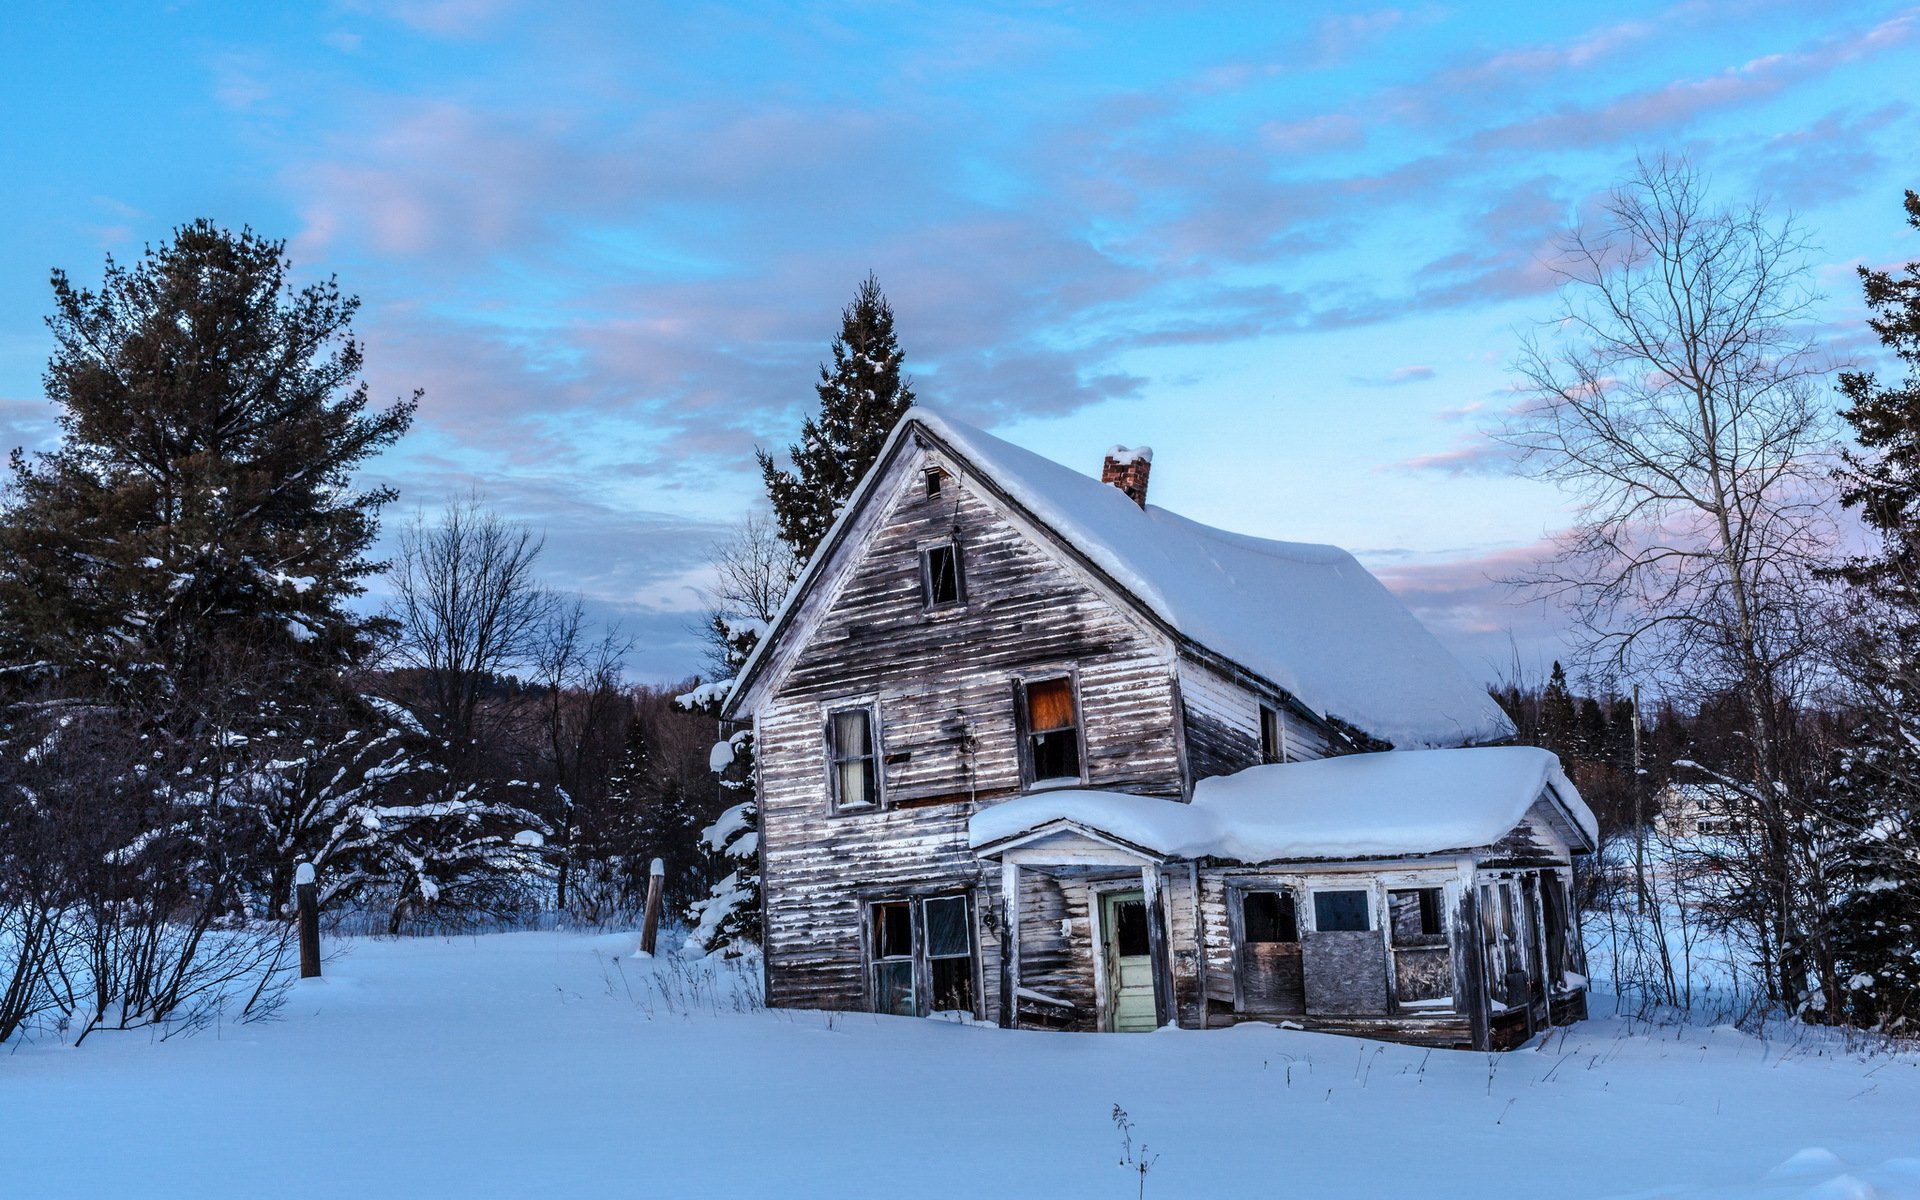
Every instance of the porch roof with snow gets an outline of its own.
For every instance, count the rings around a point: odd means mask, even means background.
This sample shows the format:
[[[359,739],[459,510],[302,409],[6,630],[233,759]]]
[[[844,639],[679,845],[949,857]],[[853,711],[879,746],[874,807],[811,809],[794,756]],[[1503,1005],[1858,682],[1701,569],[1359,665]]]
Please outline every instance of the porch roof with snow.
[[[1508,746],[1368,753],[1307,762],[1265,765],[1198,782],[1191,803],[1121,792],[1075,789],[1033,792],[976,813],[969,822],[970,847],[988,857],[1040,834],[1067,829],[1165,860],[1217,859],[1250,864],[1308,860],[1398,858],[1474,849],[1497,843],[1543,803],[1577,849],[1591,849],[1597,838],[1596,821],[1550,751],[1532,747]]]
[[[1335,719],[1402,749],[1495,742],[1512,736],[1513,725],[1483,687],[1388,590],[1349,553],[1332,546],[1267,540],[1206,526],[1154,506],[1139,507],[1119,489],[924,407],[906,412],[795,586],[741,675],[726,709],[731,716],[740,708],[810,588],[899,447],[911,434],[924,437],[986,483],[1181,638],[1280,688],[1320,717]]]

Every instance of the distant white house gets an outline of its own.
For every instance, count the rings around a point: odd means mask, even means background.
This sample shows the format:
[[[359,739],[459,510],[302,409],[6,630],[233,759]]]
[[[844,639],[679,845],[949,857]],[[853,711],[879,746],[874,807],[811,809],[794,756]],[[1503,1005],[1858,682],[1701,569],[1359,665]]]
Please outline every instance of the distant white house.
[[[1711,783],[1670,783],[1656,795],[1655,832],[1668,840],[1694,840],[1738,837],[1744,830],[1742,802],[1738,792],[1724,785]]]
[[[1595,820],[1548,751],[1507,745],[1513,727],[1485,690],[1352,555],[1332,547],[1275,542],[1206,527],[1146,503],[1152,453],[1113,447],[1098,481],[923,408],[902,419],[747,664],[727,703],[727,716],[754,721],[758,759],[767,979],[770,1003],[908,1014],[957,1013],[1010,1025],[1117,1031],[1266,1020],[1450,1046],[1510,1047],[1536,1029],[1585,1014],[1583,963],[1570,891],[1572,858],[1594,848]]]

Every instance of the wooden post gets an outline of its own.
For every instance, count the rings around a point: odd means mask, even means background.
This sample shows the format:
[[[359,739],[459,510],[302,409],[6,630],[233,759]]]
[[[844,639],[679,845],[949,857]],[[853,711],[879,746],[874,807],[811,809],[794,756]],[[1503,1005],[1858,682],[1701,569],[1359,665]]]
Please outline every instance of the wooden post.
[[[1009,860],[1002,865],[1003,927],[1001,934],[1001,1026],[1008,1028],[1018,1028],[1018,993],[1020,985],[1020,965],[1019,868],[1016,862]]]
[[[649,884],[645,905],[641,943],[641,951],[650,956],[656,952],[658,927],[661,909],[663,882],[665,871],[663,860],[655,857],[651,863]]]
[[[296,867],[295,886],[300,958],[300,978],[316,978],[322,975],[317,905],[317,885],[313,864],[303,862]]]

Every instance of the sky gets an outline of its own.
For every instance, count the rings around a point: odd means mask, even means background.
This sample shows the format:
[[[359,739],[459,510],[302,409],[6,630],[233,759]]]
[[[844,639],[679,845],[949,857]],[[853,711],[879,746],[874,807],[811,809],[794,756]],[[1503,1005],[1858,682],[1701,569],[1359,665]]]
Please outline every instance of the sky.
[[[1822,336],[1838,357],[1872,361],[1854,268],[1920,259],[1899,207],[1903,188],[1920,187],[1920,9],[1899,4],[1728,0],[1593,5],[1079,4],[539,4],[500,0],[265,5],[187,2],[5,6],[0,13],[0,443],[43,449],[55,433],[43,386],[52,267],[86,284],[198,216],[284,239],[302,280],[333,274],[365,303],[356,323],[376,396],[426,391],[414,432],[365,472],[402,490],[388,527],[470,490],[545,533],[544,576],[634,637],[633,675],[668,682],[696,672],[708,549],[761,498],[752,452],[794,440],[844,305],[870,270],[882,281],[920,399],[1091,474],[1112,443],[1154,446],[1153,501],[1215,526],[1353,549],[1480,676],[1537,675],[1567,647],[1559,615],[1507,587],[1570,521],[1570,504],[1549,483],[1520,477],[1487,432],[1510,405],[1519,338],[1555,313],[1554,243],[1646,155],[1684,154],[1730,203],[1762,198],[1812,236]]]

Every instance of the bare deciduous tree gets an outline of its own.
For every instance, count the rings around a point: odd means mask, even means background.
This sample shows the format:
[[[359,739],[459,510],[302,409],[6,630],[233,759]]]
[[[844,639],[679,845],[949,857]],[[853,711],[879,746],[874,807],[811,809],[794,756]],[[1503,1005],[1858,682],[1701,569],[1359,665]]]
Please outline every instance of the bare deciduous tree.
[[[1794,795],[1794,716],[1815,686],[1829,638],[1828,589],[1818,571],[1831,560],[1836,536],[1830,513],[1833,431],[1821,384],[1829,370],[1806,325],[1813,303],[1804,240],[1790,219],[1772,220],[1761,205],[1728,209],[1709,202],[1703,178],[1683,161],[1650,161],[1610,196],[1601,226],[1573,231],[1562,245],[1563,309],[1542,333],[1527,339],[1517,364],[1524,399],[1503,433],[1532,474],[1559,482],[1579,501],[1577,522],[1531,584],[1565,601],[1579,623],[1590,665],[1609,676],[1649,678],[1671,692],[1736,694],[1744,705],[1745,780],[1761,835],[1752,888],[1772,982],[1784,999],[1800,999],[1808,967],[1809,897],[1800,885],[1802,797]]]
[[[472,495],[450,502],[432,524],[420,513],[400,535],[400,553],[390,574],[394,595],[389,614],[397,624],[396,658],[410,685],[419,690],[418,716],[461,757],[472,753],[484,734],[484,697],[499,678],[534,661],[542,632],[556,607],[554,597],[533,576],[544,541],[526,528],[509,523]]]

